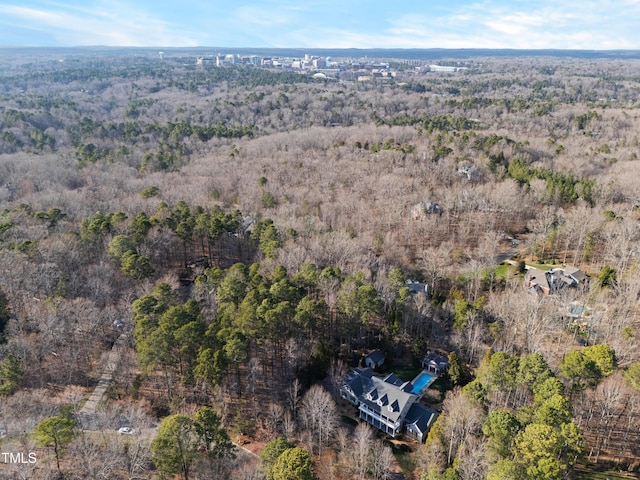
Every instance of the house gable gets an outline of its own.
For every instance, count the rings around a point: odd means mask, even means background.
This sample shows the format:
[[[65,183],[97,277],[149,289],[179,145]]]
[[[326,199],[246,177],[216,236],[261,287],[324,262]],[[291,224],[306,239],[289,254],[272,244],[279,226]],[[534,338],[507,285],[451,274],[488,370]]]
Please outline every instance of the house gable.
[[[365,369],[357,368],[344,378],[340,390],[341,397],[353,404],[358,406],[360,402],[360,398],[369,388],[372,376],[372,371],[369,369]]]
[[[437,412],[419,403],[415,403],[411,407],[406,417],[406,429],[407,433],[415,438],[419,441],[424,441],[429,430],[437,417]]]
[[[447,369],[449,365],[448,358],[442,355],[438,354],[434,352],[428,352],[422,360],[422,368],[433,374],[440,375],[444,373]]]
[[[365,357],[364,363],[366,367],[371,368],[375,368],[379,367],[384,364],[385,359],[385,355],[382,351],[378,349],[371,352]]]
[[[531,267],[527,267],[527,271],[525,275],[524,286],[528,289],[529,293],[536,293],[542,295],[550,295],[558,292],[566,288],[576,288],[585,285],[588,281],[588,276],[574,266],[556,267],[546,271]]]

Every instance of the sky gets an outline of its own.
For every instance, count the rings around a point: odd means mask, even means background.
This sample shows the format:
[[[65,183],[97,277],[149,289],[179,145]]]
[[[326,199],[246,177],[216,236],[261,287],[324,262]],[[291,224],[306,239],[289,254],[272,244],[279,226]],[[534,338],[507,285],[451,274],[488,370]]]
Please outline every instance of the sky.
[[[0,46],[65,46],[236,47],[316,48],[480,48],[609,50],[616,49],[640,49],[640,0],[482,0],[476,1],[454,0],[228,0],[224,2],[217,0],[77,0],[73,1],[23,0],[0,0]]]

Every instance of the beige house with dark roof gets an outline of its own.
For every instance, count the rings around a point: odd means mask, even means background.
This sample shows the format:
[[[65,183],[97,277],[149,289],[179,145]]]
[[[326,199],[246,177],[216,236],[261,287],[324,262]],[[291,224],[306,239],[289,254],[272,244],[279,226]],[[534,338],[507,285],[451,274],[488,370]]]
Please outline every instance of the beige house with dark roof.
[[[530,293],[536,293],[544,295],[550,295],[558,292],[566,288],[577,288],[585,285],[588,280],[588,276],[579,269],[572,266],[567,266],[550,269],[546,271],[533,267],[528,267],[525,274],[524,285]]]

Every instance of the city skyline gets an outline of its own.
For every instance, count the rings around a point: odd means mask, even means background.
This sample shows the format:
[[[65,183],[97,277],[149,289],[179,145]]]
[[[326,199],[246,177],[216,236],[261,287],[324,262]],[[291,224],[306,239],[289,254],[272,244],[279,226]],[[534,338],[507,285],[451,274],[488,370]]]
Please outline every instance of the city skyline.
[[[240,1],[229,4],[214,2],[206,4],[189,0],[178,3],[161,0],[120,1],[60,2],[43,0],[29,0],[21,2],[0,2],[0,46],[158,46],[189,47],[193,46],[303,48],[482,48],[607,50],[640,48],[640,34],[636,26],[640,11],[640,0],[623,0],[604,2],[535,2],[490,0],[475,2],[456,0],[427,5],[417,5],[415,1],[402,0],[393,2],[354,0],[342,3],[334,0],[298,2],[287,0]]]

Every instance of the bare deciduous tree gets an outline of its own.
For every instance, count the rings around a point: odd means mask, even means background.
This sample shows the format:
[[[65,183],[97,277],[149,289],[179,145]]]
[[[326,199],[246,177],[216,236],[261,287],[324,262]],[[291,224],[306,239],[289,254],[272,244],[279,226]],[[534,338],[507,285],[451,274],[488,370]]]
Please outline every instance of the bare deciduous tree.
[[[319,385],[313,385],[303,397],[300,412],[301,421],[310,434],[312,452],[322,453],[324,447],[334,435],[337,424],[337,411],[336,406],[329,392]]]
[[[274,438],[281,434],[283,429],[283,425],[285,413],[285,409],[281,405],[271,402],[269,405],[267,416],[264,420],[267,431],[270,438]]]
[[[452,465],[453,459],[458,455],[458,450],[466,441],[469,437],[478,433],[482,422],[483,414],[479,406],[471,401],[463,394],[459,388],[457,388],[448,393],[443,404],[442,416],[444,416],[443,431],[443,438],[445,442],[447,463]]]
[[[349,449],[352,453],[350,459],[354,475],[361,480],[364,480],[373,454],[372,449],[372,444],[375,439],[373,431],[366,423],[360,423],[355,429],[353,436],[353,442],[351,448]]]
[[[394,457],[390,447],[385,446],[381,441],[375,441],[371,446],[370,469],[372,478],[376,480],[388,480],[391,476],[391,468],[394,461]]]
[[[300,398],[301,384],[297,378],[292,382],[287,391],[287,397],[289,405],[290,410],[294,416],[294,418],[297,413],[298,407],[300,402]]]

